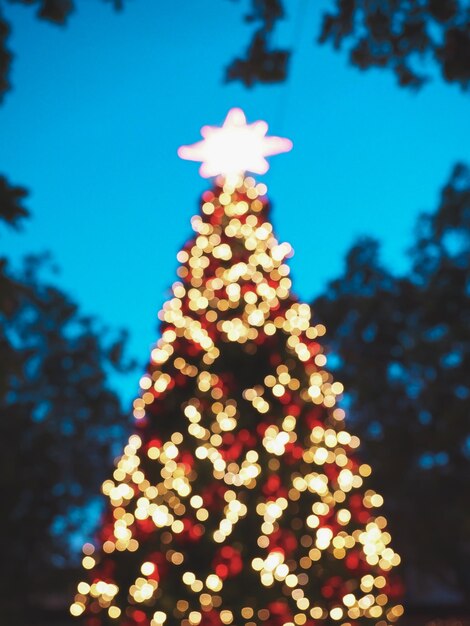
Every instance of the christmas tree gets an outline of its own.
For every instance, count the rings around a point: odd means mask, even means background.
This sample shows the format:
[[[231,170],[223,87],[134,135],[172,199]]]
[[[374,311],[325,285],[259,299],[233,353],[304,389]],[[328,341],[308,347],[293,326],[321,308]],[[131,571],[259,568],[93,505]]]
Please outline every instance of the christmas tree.
[[[257,183],[246,172],[264,173],[268,166],[264,157],[291,149],[289,140],[268,136],[265,122],[247,124],[242,110],[231,110],[222,128],[203,127],[204,141],[180,149],[181,157],[202,161],[201,175],[215,178],[213,189],[202,194],[200,214],[191,219],[195,234],[178,254],[179,278],[161,312],[161,336],[151,354],[147,370],[140,382],[141,394],[134,402],[135,429],[109,480],[102,485],[110,504],[95,545],[85,544],[83,564],[89,575],[80,583],[70,613],[85,616],[87,626],[118,624],[124,626],[258,626],[293,626],[374,624],[382,626],[395,622],[403,611],[396,601],[401,585],[390,570],[401,560],[391,546],[385,517],[377,512],[383,498],[366,485],[372,468],[356,459],[359,440],[347,431],[337,400],[344,387],[329,374],[321,341],[325,327],[312,321],[311,308],[293,297],[286,258],[293,252],[288,244],[278,242],[273,234],[265,185]]]

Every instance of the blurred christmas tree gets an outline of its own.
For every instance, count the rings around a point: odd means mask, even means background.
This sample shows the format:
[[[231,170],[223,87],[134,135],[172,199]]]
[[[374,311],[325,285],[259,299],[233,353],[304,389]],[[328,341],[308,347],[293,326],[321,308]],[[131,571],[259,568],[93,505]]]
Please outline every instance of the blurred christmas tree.
[[[391,547],[384,516],[375,513],[383,498],[365,484],[372,469],[354,456],[360,441],[345,430],[344,411],[335,404],[344,387],[325,370],[326,358],[318,339],[325,333],[324,325],[312,323],[310,307],[293,298],[286,259],[291,253],[290,245],[276,241],[269,219],[266,186],[243,174],[247,171],[264,173],[268,167],[264,157],[291,149],[289,140],[266,136],[267,126],[263,121],[248,125],[241,110],[231,110],[222,128],[203,127],[204,141],[180,149],[181,157],[203,161],[202,176],[217,176],[213,189],[202,194],[201,213],[191,220],[195,235],[178,255],[180,280],[173,285],[173,295],[161,311],[162,332],[140,384],[143,393],[134,403],[136,428],[111,478],[102,487],[111,502],[97,544],[85,544],[83,564],[89,572],[88,582],[80,581],[71,614],[86,615],[88,626],[111,624],[146,626],[174,625],[193,626],[245,625],[295,626],[373,624],[385,626],[401,616],[400,583],[390,571],[401,560]]]

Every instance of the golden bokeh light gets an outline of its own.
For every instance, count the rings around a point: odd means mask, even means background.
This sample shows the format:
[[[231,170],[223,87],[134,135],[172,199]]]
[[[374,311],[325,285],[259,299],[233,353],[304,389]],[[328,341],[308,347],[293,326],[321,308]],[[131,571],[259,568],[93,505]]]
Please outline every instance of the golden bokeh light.
[[[150,365],[140,380],[141,393],[132,404],[137,425],[111,475],[101,486],[110,506],[96,545],[84,545],[82,563],[88,577],[79,583],[70,612],[75,616],[86,615],[90,626],[120,623],[138,626],[202,626],[275,624],[280,626],[365,625],[388,626],[404,613],[399,598],[401,585],[392,572],[401,560],[393,549],[385,518],[376,512],[384,499],[367,485],[372,469],[357,459],[358,438],[347,431],[344,410],[336,406],[344,388],[326,368],[327,360],[319,340],[327,330],[313,320],[311,308],[292,297],[287,259],[293,254],[289,244],[277,242],[268,218],[267,188],[246,176],[228,180],[219,177],[213,190],[203,193],[201,212],[190,221],[195,235],[176,256],[180,264],[171,295],[159,314],[163,332],[150,354]]]

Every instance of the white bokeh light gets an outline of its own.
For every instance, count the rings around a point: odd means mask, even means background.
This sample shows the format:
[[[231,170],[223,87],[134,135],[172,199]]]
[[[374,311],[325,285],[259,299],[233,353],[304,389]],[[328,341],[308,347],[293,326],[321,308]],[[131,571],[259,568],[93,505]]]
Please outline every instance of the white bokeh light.
[[[178,155],[184,159],[203,162],[200,168],[200,175],[207,178],[219,175],[227,176],[234,176],[248,172],[263,174],[268,170],[269,165],[265,157],[289,151],[292,147],[292,143],[289,139],[273,136],[266,136],[268,126],[266,122],[260,120],[247,125],[244,112],[238,108],[234,108],[229,111],[222,127],[212,126],[205,126],[200,130],[204,140],[188,146],[181,146],[178,150]]]

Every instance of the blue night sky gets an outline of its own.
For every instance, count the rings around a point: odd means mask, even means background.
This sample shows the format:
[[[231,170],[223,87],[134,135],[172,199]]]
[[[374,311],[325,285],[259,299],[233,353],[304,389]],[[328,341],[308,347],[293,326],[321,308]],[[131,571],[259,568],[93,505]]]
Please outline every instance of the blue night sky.
[[[408,249],[418,212],[435,208],[439,191],[456,160],[470,160],[470,95],[437,79],[418,94],[397,88],[393,74],[382,71],[359,72],[348,65],[347,55],[314,44],[322,11],[330,2],[285,2],[291,13],[278,30],[276,44],[289,47],[296,42],[289,80],[281,85],[245,89],[239,84],[223,84],[223,68],[246,47],[252,27],[242,21],[249,2],[222,0],[129,0],[121,13],[114,13],[108,3],[89,0],[80,3],[68,26],[61,28],[36,20],[30,8],[7,5],[4,12],[14,25],[9,45],[16,53],[12,74],[13,89],[0,110],[0,170],[14,183],[27,186],[31,193],[28,204],[33,215],[21,233],[2,234],[2,248],[15,260],[30,252],[51,251],[62,272],[54,280],[76,300],[86,314],[95,314],[110,325],[131,330],[130,352],[143,364],[156,335],[156,315],[175,277],[176,253],[190,233],[189,220],[207,183],[199,177],[197,164],[181,161],[176,154],[177,146],[197,141],[202,124],[220,124],[231,106],[242,106],[249,120],[267,119],[271,133],[292,138],[294,151],[271,159],[271,170],[263,178],[274,206],[273,220],[279,240],[290,242],[296,253],[291,262],[296,293],[304,300],[310,300],[341,272],[345,253],[358,236],[366,233],[383,241],[383,262],[396,272],[406,271]],[[138,374],[119,383],[125,401],[136,390]]]

